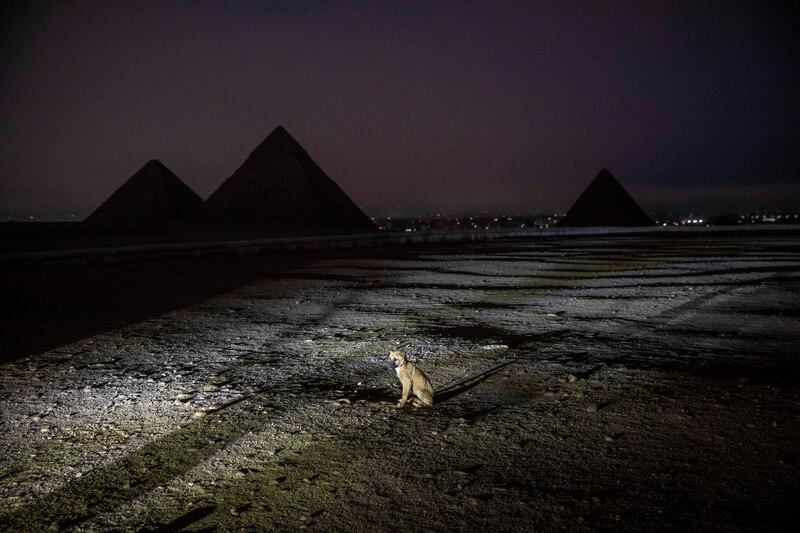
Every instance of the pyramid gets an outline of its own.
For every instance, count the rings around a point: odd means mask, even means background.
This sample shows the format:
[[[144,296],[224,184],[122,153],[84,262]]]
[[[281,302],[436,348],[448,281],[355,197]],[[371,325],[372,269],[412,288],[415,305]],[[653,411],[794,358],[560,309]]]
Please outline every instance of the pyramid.
[[[249,156],[245,162],[208,198],[201,217],[204,222],[228,226],[245,226],[256,227],[274,234],[354,233],[372,231],[374,228],[370,220],[310,157],[307,153],[283,127],[277,126]]]
[[[618,226],[633,227],[654,225],[652,221],[616,179],[608,169],[602,169],[599,173],[579,197],[560,222],[559,226],[571,227],[590,226]]]
[[[97,224],[120,226],[182,223],[192,221],[203,204],[203,200],[190,188],[158,160],[150,160],[93,212],[87,217],[86,222]]]

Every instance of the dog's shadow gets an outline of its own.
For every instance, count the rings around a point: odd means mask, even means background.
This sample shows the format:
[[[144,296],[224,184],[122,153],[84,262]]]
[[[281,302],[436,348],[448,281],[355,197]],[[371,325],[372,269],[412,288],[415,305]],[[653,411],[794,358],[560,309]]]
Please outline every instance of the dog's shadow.
[[[459,382],[452,384],[445,388],[435,393],[435,403],[442,403],[459,396],[473,389],[486,380],[512,364],[519,360],[515,358],[498,364],[478,374],[466,378]]]
[[[303,391],[332,392],[338,393],[341,399],[353,403],[360,402],[394,404],[398,399],[398,390],[384,387],[380,388],[364,387],[351,388],[330,380],[329,378],[319,378],[296,383],[292,386]],[[434,406],[451,400],[469,391],[518,360],[517,358],[504,361],[488,369],[452,384],[434,393]]]
[[[515,358],[498,364],[484,371],[447,386],[443,389],[434,392],[434,406],[451,400],[471,390],[479,385],[486,380],[512,364],[519,360]],[[361,388],[348,392],[345,397],[353,402],[360,401],[364,401],[374,403],[395,403],[398,399],[397,391],[385,388]]]

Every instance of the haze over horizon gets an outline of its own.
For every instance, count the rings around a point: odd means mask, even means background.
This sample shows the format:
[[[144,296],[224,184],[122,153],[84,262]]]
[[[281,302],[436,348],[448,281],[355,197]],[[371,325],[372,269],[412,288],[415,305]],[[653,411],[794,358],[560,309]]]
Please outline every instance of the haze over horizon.
[[[370,216],[407,215],[438,211],[459,214],[484,210],[528,213],[565,211],[602,167],[608,167],[646,210],[711,211],[800,208],[800,155],[797,132],[800,115],[796,17],[789,4],[722,6],[709,3],[619,3],[609,7],[578,3],[443,3],[427,6],[376,4],[361,6],[308,2],[154,2],[116,3],[73,2],[4,7],[0,85],[0,219],[82,219],[150,159],[158,159],[205,199],[242,164],[249,153],[279,124],[287,128],[325,172]]]

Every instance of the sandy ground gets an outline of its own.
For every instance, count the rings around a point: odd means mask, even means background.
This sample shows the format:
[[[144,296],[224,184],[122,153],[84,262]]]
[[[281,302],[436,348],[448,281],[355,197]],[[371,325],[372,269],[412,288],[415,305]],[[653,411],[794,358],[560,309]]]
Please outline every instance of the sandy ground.
[[[789,531],[800,521],[800,297],[800,234],[629,236],[501,241],[437,248],[411,248],[308,261],[214,297],[4,365],[0,374],[0,529],[19,531],[210,531],[311,529],[320,531],[457,530],[663,530]],[[402,345],[438,390],[434,409],[394,408],[401,390],[384,354]]]

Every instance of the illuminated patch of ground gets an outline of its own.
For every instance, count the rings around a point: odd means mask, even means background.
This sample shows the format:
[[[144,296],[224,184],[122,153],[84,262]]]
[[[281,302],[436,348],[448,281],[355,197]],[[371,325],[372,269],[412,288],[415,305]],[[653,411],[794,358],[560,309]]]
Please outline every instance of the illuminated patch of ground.
[[[800,439],[800,236],[791,232],[755,235],[627,236],[487,242],[446,248],[391,250],[312,262],[183,309],[76,342],[2,367],[0,493],[5,503],[0,522],[8,530],[233,530],[310,528],[320,530],[472,529],[787,530],[800,518],[800,464],[795,456]],[[400,388],[384,357],[391,347],[403,345],[439,390],[434,410],[394,409]]]

